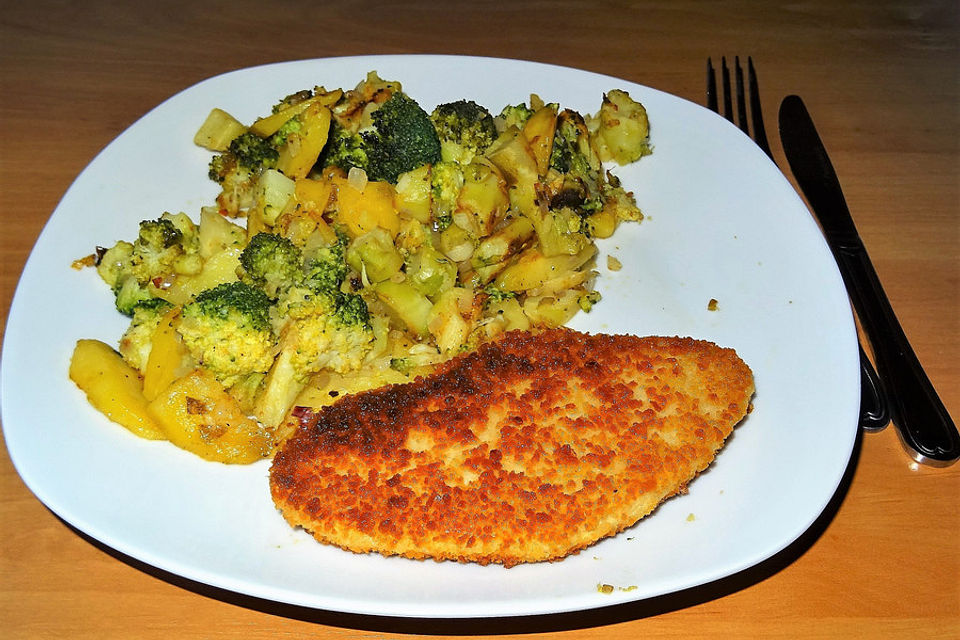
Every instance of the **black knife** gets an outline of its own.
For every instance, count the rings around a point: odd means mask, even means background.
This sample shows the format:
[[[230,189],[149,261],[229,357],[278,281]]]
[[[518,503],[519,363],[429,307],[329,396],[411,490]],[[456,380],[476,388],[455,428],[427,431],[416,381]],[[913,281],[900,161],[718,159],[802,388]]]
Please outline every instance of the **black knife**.
[[[936,466],[947,466],[960,458],[960,434],[913,351],[886,296],[846,205],[838,179],[811,118],[800,97],[792,95],[784,99],[780,107],[779,122],[782,144],[792,171],[820,223],[865,332],[873,348],[878,371],[891,398],[893,419],[902,443],[916,461]]]

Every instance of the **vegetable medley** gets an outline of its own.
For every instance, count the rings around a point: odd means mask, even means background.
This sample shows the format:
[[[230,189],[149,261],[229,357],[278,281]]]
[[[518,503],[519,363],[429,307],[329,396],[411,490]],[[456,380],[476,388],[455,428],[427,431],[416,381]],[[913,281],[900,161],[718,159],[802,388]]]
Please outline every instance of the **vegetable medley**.
[[[633,198],[603,164],[629,164],[650,153],[646,110],[623,90],[604,94],[598,113],[585,116],[532,95],[526,104],[508,105],[495,114],[467,98],[426,110],[397,83],[371,73],[353,89],[307,89],[281,99],[268,114],[247,126],[215,108],[196,134],[195,143],[213,152],[208,174],[221,187],[215,205],[201,209],[198,222],[181,212],[141,222],[136,239],[118,242],[86,259],[115,294],[117,310],[132,319],[116,350],[92,339],[78,341],[69,373],[97,409],[143,437],[168,440],[209,460],[244,464],[269,455],[290,433],[290,414],[328,404],[341,394],[403,381],[427,372],[438,363],[512,329],[534,330],[562,325],[581,310],[588,311],[601,299],[593,287],[594,238],[608,238],[622,221],[638,221],[643,217]]]

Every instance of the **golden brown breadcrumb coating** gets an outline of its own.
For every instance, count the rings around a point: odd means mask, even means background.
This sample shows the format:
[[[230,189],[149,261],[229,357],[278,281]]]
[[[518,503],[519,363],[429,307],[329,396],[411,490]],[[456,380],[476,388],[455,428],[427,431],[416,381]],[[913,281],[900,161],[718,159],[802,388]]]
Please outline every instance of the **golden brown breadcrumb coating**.
[[[516,331],[446,363],[427,378],[346,397],[316,413],[300,412],[300,426],[275,457],[270,474],[271,496],[288,523],[309,530],[317,540],[353,551],[504,565],[560,559],[636,523],[665,499],[677,493],[710,464],[737,423],[745,416],[754,389],[752,373],[733,350],[688,338],[589,335],[565,328],[534,334]]]

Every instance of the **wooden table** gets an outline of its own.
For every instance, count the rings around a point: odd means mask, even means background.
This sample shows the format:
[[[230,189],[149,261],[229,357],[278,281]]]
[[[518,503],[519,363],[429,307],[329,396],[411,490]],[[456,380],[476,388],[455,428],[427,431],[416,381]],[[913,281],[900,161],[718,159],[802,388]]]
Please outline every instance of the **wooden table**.
[[[40,230],[68,186],[95,154],[142,114],[172,94],[210,76],[236,68],[282,60],[373,53],[457,53],[529,59],[601,71],[702,103],[706,56],[752,55],[760,71],[768,129],[774,131],[778,99],[791,92],[803,95],[825,139],[866,245],[907,334],[952,415],[960,416],[960,94],[958,90],[960,10],[952,0],[856,2],[534,2],[282,3],[122,2],[78,3],[37,0],[25,3],[4,2],[0,18],[0,249],[0,300],[4,319],[22,266]],[[463,622],[376,619],[289,608],[216,591],[157,572],[117,555],[66,526],[28,492],[4,454],[0,461],[0,638],[241,637],[385,638],[411,634],[501,634],[523,631],[554,638],[659,637],[956,637],[960,630],[960,466],[944,469],[917,467],[902,451],[893,427],[858,441],[845,485],[822,521],[790,551],[753,570],[703,588],[626,607],[559,617]],[[784,167],[779,143],[773,152]]]

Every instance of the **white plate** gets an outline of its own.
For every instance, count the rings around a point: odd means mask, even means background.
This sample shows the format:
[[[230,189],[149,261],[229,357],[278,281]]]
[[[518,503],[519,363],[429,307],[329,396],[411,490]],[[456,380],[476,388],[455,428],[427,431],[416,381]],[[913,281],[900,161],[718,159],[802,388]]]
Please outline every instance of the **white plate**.
[[[856,340],[850,308],[836,267],[814,221],[784,176],[739,130],[705,108],[641,85],[578,70],[511,60],[437,56],[386,56],[300,61],[237,71],[204,81],[164,102],[115,139],[77,178],[48,222],[25,268],[10,311],[2,362],[3,425],[9,453],[24,482],[50,509],[73,526],[122,553],[186,578],[261,598],[335,611],[421,617],[501,616],[572,611],[643,599],[710,582],[755,565],[790,544],[812,524],[835,492],[854,446],[859,395]],[[205,173],[210,154],[192,144],[194,133],[212,107],[219,107],[250,123],[279,97],[311,86],[352,87],[371,69],[400,82],[429,112],[436,103],[467,97],[495,110],[526,100],[531,92],[584,113],[597,111],[603,91],[621,87],[645,104],[651,120],[654,155],[618,172],[649,218],[639,225],[625,224],[601,248],[599,288],[604,299],[593,313],[575,318],[575,327],[595,331],[694,336],[735,348],[755,372],[755,411],[741,424],[711,469],[691,484],[689,494],[672,499],[638,525],[561,562],[504,568],[356,555],[319,544],[287,526],[272,506],[267,485],[269,462],[234,468],[204,461],[169,444],[139,439],[99,415],[67,377],[68,361],[77,338],[96,338],[115,344],[127,321],[112,309],[112,297],[93,269],[71,270],[70,261],[136,233],[138,221],[181,210],[195,217],[217,192]],[[619,257],[623,270],[607,271],[605,253]],[[615,586],[611,594],[597,592],[600,583]],[[707,311],[711,297],[720,303],[717,311]]]

